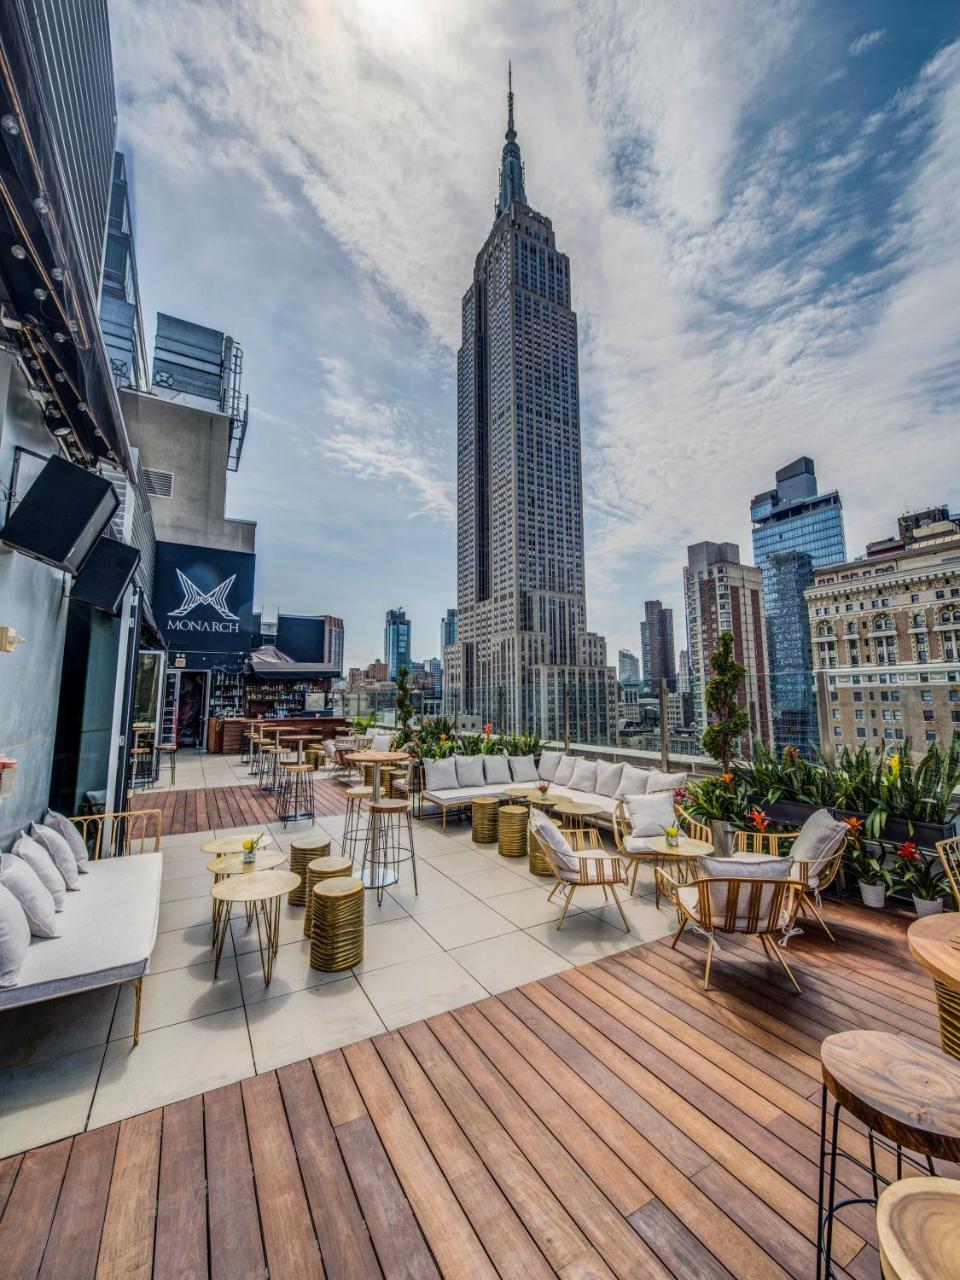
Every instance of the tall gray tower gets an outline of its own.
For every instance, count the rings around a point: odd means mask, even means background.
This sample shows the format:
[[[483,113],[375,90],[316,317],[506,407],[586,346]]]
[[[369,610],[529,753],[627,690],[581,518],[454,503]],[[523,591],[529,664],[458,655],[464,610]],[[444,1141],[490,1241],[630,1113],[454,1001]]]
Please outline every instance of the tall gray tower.
[[[515,128],[512,77],[508,91],[508,118],[493,227],[476,259],[473,280],[462,302],[462,345],[458,354],[458,641],[446,664],[447,690],[457,692],[459,710],[479,715],[504,731],[536,730],[546,737],[607,742],[616,727],[616,672],[607,666],[605,641],[586,630],[577,340],[577,322],[571,304],[569,260],[556,247],[551,221],[527,205],[522,161]]]

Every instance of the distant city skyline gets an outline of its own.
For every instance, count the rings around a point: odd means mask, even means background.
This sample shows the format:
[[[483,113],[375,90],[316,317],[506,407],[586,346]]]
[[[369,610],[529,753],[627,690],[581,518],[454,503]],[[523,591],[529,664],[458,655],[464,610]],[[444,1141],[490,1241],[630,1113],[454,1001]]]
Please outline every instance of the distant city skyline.
[[[119,102],[119,146],[127,158],[146,331],[159,310],[234,332],[242,340],[253,415],[241,474],[230,477],[229,514],[258,519],[257,607],[343,616],[348,665],[377,655],[385,608],[402,598],[421,638],[434,635],[454,591],[456,363],[464,273],[490,220],[503,70],[510,55],[522,96],[527,188],[549,212],[576,269],[573,306],[580,317],[586,584],[591,626],[607,636],[610,652],[637,648],[637,600],[659,598],[679,616],[685,546],[711,536],[750,546],[748,502],[800,448],[815,458],[824,488],[842,490],[849,546],[880,539],[902,511],[944,500],[960,508],[956,393],[942,376],[960,343],[956,245],[960,239],[960,31],[955,5],[854,1],[839,11],[814,6],[696,5],[525,7],[461,6],[436,23],[412,0],[409,22],[385,23],[379,6],[271,6],[236,0],[226,24],[220,7],[181,0],[112,0],[110,11]]]

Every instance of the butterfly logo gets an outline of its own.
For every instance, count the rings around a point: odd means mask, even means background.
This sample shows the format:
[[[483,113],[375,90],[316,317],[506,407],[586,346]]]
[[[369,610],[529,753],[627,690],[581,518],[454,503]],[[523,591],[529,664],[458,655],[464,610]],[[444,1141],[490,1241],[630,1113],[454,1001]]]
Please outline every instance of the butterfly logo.
[[[234,574],[207,593],[202,592],[180,569],[176,570],[184,596],[181,606],[169,613],[169,617],[184,617],[202,604],[212,607],[226,620],[239,621],[239,617],[228,609],[226,600],[228,593],[236,578]]]

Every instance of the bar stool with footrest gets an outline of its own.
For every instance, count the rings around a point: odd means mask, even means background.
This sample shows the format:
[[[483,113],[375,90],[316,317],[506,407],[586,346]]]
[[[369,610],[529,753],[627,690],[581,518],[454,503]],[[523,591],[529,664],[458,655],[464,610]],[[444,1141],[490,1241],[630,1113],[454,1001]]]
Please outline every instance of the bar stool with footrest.
[[[314,886],[310,962],[310,968],[330,972],[351,968],[363,959],[364,943],[364,887],[361,881],[347,876],[339,876],[323,880]]]
[[[378,904],[382,903],[384,889],[399,880],[399,863],[411,861],[415,895],[418,891],[410,801],[397,799],[369,801],[369,817],[361,870],[361,878],[365,886],[376,889]]]
[[[278,813],[285,828],[289,821],[313,820],[314,814],[313,767],[307,763],[294,761],[280,761],[280,783],[277,803]]]
[[[940,1050],[902,1035],[868,1030],[856,1030],[829,1035],[821,1045],[822,1077],[818,1217],[817,1280],[833,1280],[832,1259],[835,1215],[851,1204],[876,1204],[881,1186],[891,1182],[879,1172],[877,1149],[896,1158],[896,1179],[902,1178],[905,1164],[918,1173],[934,1174],[933,1159],[960,1162],[960,1062]],[[842,1158],[870,1176],[873,1196],[855,1196],[836,1201],[837,1163]],[[867,1128],[869,1166],[839,1145],[839,1126],[842,1109]],[[833,1101],[828,1137],[828,1099]]]
[[[356,862],[365,840],[368,822],[366,807],[372,796],[372,787],[364,786],[353,786],[346,790],[347,806],[345,816],[342,845],[342,853]]]
[[[157,778],[159,782],[159,777],[161,761],[165,759],[169,767],[169,771],[170,775],[169,780],[171,786],[175,785],[176,777],[176,767],[177,747],[175,743],[161,743],[156,747],[157,757],[157,764],[156,768]]]
[[[339,877],[352,877],[352,861],[348,858],[327,855],[314,858],[306,867],[307,897],[304,924],[304,936],[309,939],[312,935],[313,900],[313,887],[322,881]]]

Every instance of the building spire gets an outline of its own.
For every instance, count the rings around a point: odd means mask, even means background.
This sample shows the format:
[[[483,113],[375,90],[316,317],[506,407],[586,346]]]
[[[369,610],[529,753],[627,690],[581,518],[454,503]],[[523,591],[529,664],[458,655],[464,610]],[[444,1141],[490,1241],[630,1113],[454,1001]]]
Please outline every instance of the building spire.
[[[499,195],[496,207],[497,219],[514,201],[526,204],[523,166],[514,123],[514,97],[512,87],[512,59],[508,64],[508,117],[499,178]]]

